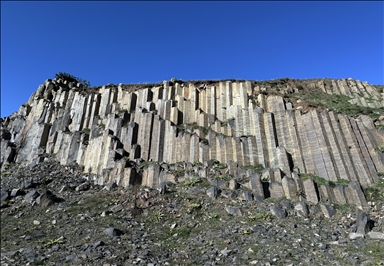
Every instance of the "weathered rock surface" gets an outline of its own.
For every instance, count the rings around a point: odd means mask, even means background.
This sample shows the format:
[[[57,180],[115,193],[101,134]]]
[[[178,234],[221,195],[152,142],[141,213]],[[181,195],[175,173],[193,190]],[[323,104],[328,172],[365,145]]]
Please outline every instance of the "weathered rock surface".
[[[351,79],[331,80],[327,79],[302,81],[286,79],[276,81],[262,82],[248,81],[170,82],[141,86],[115,85],[111,84],[85,91],[78,84],[64,80],[47,80],[18,111],[1,121],[1,150],[0,163],[3,170],[12,163],[31,167],[42,162],[49,156],[54,156],[64,165],[76,163],[83,168],[84,173],[92,174],[91,182],[99,185],[114,184],[125,188],[138,184],[154,188],[167,181],[175,182],[180,176],[174,174],[172,169],[163,168],[164,164],[185,163],[191,165],[199,163],[198,167],[184,167],[184,173],[191,172],[201,177],[222,176],[249,182],[247,186],[256,200],[285,197],[295,201],[305,200],[315,204],[320,201],[357,205],[361,209],[367,208],[367,202],[361,186],[371,186],[380,180],[380,173],[384,173],[384,135],[376,125],[377,121],[366,115],[353,117],[325,109],[321,112],[302,101],[291,97],[292,93],[313,92],[328,95],[338,94],[350,97],[349,103],[371,109],[374,115],[380,115],[383,109],[383,96],[374,85]],[[33,180],[25,180],[20,189],[26,189],[33,185]],[[324,179],[328,185],[312,182],[316,176]],[[76,188],[77,191],[86,191],[89,184],[85,183]],[[215,162],[212,167],[204,167],[208,160]],[[343,182],[343,186],[332,187],[328,184]],[[258,165],[267,170],[260,175]],[[310,177],[302,180],[303,174]],[[251,195],[244,195],[249,200]]]

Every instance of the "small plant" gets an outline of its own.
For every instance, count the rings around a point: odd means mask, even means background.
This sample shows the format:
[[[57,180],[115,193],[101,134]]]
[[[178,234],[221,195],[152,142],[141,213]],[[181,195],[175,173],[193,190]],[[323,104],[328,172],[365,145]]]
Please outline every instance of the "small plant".
[[[152,218],[153,221],[160,222],[165,216],[161,211],[157,211],[153,213]]]
[[[214,176],[213,179],[223,181],[229,181],[233,178],[229,175],[217,175],[219,176]]]
[[[223,169],[228,168],[228,165],[223,163],[220,163],[216,165],[216,168],[219,169]]]
[[[90,88],[91,86],[90,82],[84,79],[78,78],[70,74],[64,72],[60,72],[56,74],[55,75],[55,79],[60,79],[67,80],[69,82],[73,82],[82,84],[83,88]]]
[[[193,203],[194,204],[189,204],[187,210],[188,213],[192,213],[192,212],[196,211],[201,208],[201,204]]]
[[[380,151],[382,153],[384,153],[384,146],[382,145],[377,147],[376,146],[375,150]]]
[[[350,182],[349,181],[344,179],[341,179],[335,182],[336,187],[337,186],[348,186]]]
[[[191,165],[196,166],[203,166],[203,164],[201,162],[197,161],[196,161]]]
[[[209,214],[208,218],[211,219],[215,219],[219,218],[219,214],[215,212],[214,212],[210,214]]]
[[[106,126],[104,123],[100,123],[99,126],[101,128],[105,129],[105,125]]]
[[[296,191],[296,196],[300,197],[305,198],[305,191],[304,193],[303,188],[302,190],[301,188]]]
[[[242,232],[242,234],[246,235],[251,233],[251,231],[247,229],[243,229]]]
[[[271,215],[270,213],[266,211],[261,211],[263,212],[259,212],[255,215],[256,217],[256,219],[260,219],[266,221],[270,221],[271,219]]]
[[[62,237],[58,237],[60,238],[50,240],[43,246],[47,247],[53,245],[60,244],[64,243],[64,238]]]
[[[266,176],[262,176],[261,178],[261,182],[269,182],[270,181],[270,177]]]
[[[181,186],[184,187],[192,187],[196,185],[198,183],[202,181],[198,178],[190,178],[188,179],[187,179],[180,183]]]
[[[364,188],[364,190],[366,197],[368,201],[379,201],[384,202],[384,179],[380,179],[378,182],[371,186],[367,187]]]
[[[112,199],[109,201],[109,205],[118,205],[120,201],[117,199]]]
[[[82,132],[86,134],[90,134],[90,129],[88,128],[83,128]]]

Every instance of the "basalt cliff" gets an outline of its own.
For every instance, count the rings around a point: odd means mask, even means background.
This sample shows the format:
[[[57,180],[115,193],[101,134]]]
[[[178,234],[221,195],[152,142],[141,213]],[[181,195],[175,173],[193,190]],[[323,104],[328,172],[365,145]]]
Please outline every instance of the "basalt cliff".
[[[129,85],[108,85],[87,89],[78,84],[61,79],[47,79],[19,110],[1,121],[1,152],[0,163],[3,170],[10,164],[31,167],[53,157],[63,165],[77,164],[92,182],[101,185],[113,182],[126,189],[131,185],[140,185],[160,189],[168,184],[199,177],[214,181],[218,187],[225,186],[235,189],[240,186],[250,192],[245,196],[257,200],[268,198],[286,198],[294,201],[304,200],[311,204],[323,201],[339,204],[351,204],[363,209],[368,205],[364,188],[376,184],[384,172],[384,98],[383,88],[353,79],[314,79],[304,80],[282,79],[270,81],[244,81],[234,80],[212,81],[189,81],[173,80],[155,84]]]

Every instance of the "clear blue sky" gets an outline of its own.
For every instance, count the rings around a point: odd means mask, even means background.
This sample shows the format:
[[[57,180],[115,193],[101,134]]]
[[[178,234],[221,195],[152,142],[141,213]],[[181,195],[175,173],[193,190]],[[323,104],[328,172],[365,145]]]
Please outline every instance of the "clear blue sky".
[[[383,54],[384,2],[335,2],[331,1],[307,2],[234,2],[101,2],[97,1],[81,2],[1,2],[1,117],[5,117],[16,111],[44,81],[59,72],[65,72],[90,81],[94,86],[107,84],[157,82],[174,78],[185,80],[222,79],[232,78],[239,79],[264,80],[287,77],[294,78],[354,78],[374,84],[384,84]]]

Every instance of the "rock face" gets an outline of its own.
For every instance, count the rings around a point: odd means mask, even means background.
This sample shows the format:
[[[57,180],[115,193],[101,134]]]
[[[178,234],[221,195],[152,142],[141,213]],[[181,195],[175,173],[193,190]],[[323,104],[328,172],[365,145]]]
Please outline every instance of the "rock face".
[[[379,147],[383,147],[384,133],[376,128],[378,122],[364,115],[355,118],[333,111],[310,108],[305,109],[296,101],[290,100],[289,95],[300,92],[300,87],[292,80],[283,80],[276,91],[272,85],[248,81],[184,82],[166,82],[145,86],[136,90],[123,85],[109,85],[87,91],[77,87],[70,88],[63,80],[47,80],[18,111],[2,121],[0,162],[3,170],[9,162],[25,166],[38,164],[47,156],[55,156],[63,165],[73,163],[82,166],[85,173],[92,174],[94,183],[101,185],[113,182],[122,187],[138,184],[155,188],[163,182],[175,182],[176,177],[187,177],[189,172],[204,177],[211,175],[227,175],[236,179],[247,178],[256,199],[284,196],[293,200],[305,198],[314,204],[323,199],[340,204],[348,203],[364,208],[366,201],[360,186],[372,185],[379,180],[378,173],[384,173],[384,155]],[[383,108],[383,94],[368,83],[350,79],[336,80],[313,80],[306,83],[307,88],[316,89],[325,93],[346,95],[351,98],[350,103],[363,107]],[[168,165],[183,163],[184,175],[176,174]],[[330,186],[311,181],[318,176],[330,184],[338,184],[342,179],[344,186]],[[214,173],[207,173],[206,162],[212,162],[218,164]],[[255,168],[259,166],[265,169],[260,179]]]

